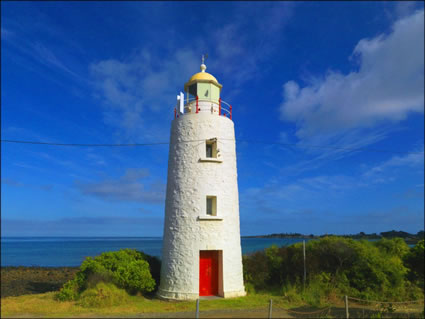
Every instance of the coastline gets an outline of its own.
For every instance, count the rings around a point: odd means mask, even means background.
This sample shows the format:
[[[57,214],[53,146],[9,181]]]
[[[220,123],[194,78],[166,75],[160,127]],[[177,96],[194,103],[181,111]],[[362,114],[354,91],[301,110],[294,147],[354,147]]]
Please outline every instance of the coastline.
[[[30,266],[1,266],[1,297],[18,296],[28,294],[34,294],[57,291],[62,287],[64,283],[73,278],[79,267],[74,265],[68,266]],[[384,238],[390,239],[396,237],[402,238],[410,246],[414,246],[419,240],[423,239],[423,231],[418,232],[416,235],[403,232],[392,231],[379,234],[381,235],[360,233],[355,235],[333,235],[329,234],[317,236],[313,235],[305,235],[296,233],[288,234],[276,234],[249,236],[241,236],[241,238],[250,239],[260,238],[271,239],[296,239],[296,241],[318,239],[328,236],[335,236],[355,239],[356,240],[378,240]],[[257,251],[263,249],[262,247],[255,247]],[[251,253],[248,252],[243,255]]]
[[[30,267],[22,266],[6,266],[1,268],[1,297],[17,296],[31,294],[36,294],[59,290],[65,282],[73,278],[79,267],[42,267],[34,266]]]
[[[393,231],[382,232],[378,234],[376,233],[371,233],[369,234],[362,232],[355,234],[330,234],[314,235],[312,234],[308,235],[297,233],[278,233],[263,235],[259,235],[241,236],[241,238],[265,238],[306,239],[310,240],[313,239],[320,239],[320,238],[333,236],[347,238],[351,238],[357,240],[379,240],[384,238],[388,239],[397,238],[402,238],[409,245],[415,245],[419,241],[424,239],[424,231],[422,230],[415,234],[408,233],[403,231],[399,231],[391,230]]]

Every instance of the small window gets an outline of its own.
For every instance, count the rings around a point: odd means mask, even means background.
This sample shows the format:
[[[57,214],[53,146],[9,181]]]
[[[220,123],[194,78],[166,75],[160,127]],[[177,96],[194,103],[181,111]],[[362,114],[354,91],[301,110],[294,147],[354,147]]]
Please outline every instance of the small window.
[[[194,97],[198,96],[197,95],[197,89],[196,82],[194,85],[193,83],[190,87],[189,85],[188,92],[188,93]]]
[[[217,212],[216,206],[217,208],[217,197],[215,196],[207,196],[206,207],[206,214],[211,216],[215,216],[217,215],[216,210]]]
[[[215,138],[206,141],[206,157],[209,158],[217,158],[217,139]]]

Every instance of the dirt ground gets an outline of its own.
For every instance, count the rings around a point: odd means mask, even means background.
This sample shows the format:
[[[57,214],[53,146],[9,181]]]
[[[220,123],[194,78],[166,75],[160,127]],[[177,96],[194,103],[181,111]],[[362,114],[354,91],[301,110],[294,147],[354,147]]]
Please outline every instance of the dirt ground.
[[[342,307],[332,307],[321,311],[310,307],[301,307],[297,309],[286,310],[275,306],[272,310],[272,318],[345,318],[345,307],[341,306]],[[199,318],[269,318],[268,308],[266,307],[262,309],[240,310],[218,310],[200,311]],[[420,313],[423,309],[423,305],[412,305],[408,308],[400,309],[393,313],[381,313],[381,318],[423,318]],[[131,317],[144,318],[196,318],[195,310],[192,312],[182,312],[154,314],[155,313],[147,313],[133,316]],[[361,305],[352,305],[349,311],[350,318],[370,318],[374,315],[378,315],[378,309],[368,308]]]
[[[287,310],[276,307],[272,309],[272,318],[345,318],[345,307],[332,307],[322,311],[307,307],[301,307],[298,309]],[[216,310],[200,311],[199,318],[269,318],[268,308],[264,308],[262,309],[240,310]],[[381,318],[421,318],[421,312],[423,309],[423,305],[417,305],[407,309],[401,309],[393,313],[381,313]],[[149,313],[138,314],[126,317],[127,318],[196,318],[195,310],[191,312]],[[369,309],[358,305],[354,305],[349,309],[350,318],[369,318],[373,315],[377,315],[378,310],[374,309]]]
[[[78,271],[78,267],[58,267],[54,268],[38,267],[1,267],[1,296],[3,297],[42,293],[59,290],[65,282],[73,278],[74,274]]]

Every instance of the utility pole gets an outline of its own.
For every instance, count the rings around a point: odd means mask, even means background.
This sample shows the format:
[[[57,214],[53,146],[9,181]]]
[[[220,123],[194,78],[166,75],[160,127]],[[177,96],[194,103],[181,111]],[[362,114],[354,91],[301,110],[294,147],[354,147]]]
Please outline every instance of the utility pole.
[[[303,289],[305,292],[306,276],[306,257],[305,244],[305,240],[303,240],[303,256],[304,268],[303,285]]]

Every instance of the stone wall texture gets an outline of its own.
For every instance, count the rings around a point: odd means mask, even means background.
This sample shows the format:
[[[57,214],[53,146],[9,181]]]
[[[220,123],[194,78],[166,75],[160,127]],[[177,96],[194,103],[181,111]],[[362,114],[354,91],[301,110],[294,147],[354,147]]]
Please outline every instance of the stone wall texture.
[[[222,283],[218,293],[224,297],[232,297],[245,295],[243,280],[240,232],[235,138],[233,121],[214,112],[208,103],[200,103],[201,112],[182,115],[173,120],[171,130],[165,212],[164,237],[162,255],[161,280],[158,296],[168,299],[195,299],[199,297],[199,250],[222,250]],[[206,140],[216,138],[220,162],[210,162],[199,160],[205,157]],[[217,196],[217,219],[208,219],[206,212],[206,199],[208,195]]]

